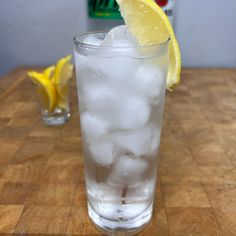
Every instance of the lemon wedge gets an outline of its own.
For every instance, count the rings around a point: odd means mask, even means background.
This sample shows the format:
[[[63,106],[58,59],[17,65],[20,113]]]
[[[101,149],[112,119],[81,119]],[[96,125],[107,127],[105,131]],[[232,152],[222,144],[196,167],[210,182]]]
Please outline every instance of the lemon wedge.
[[[36,72],[28,72],[28,76],[32,79],[33,83],[35,83],[37,87],[37,91],[39,94],[40,98],[42,101],[44,105],[44,106],[48,108],[49,112],[51,112],[54,110],[56,103],[56,91],[54,86],[52,83],[44,74]]]
[[[68,109],[69,104],[68,97],[68,80],[72,77],[73,73],[73,65],[69,63],[72,57],[73,56],[69,55],[57,61],[56,65],[53,65],[47,68],[41,73],[36,72],[32,71],[33,72],[28,72],[28,75],[37,86],[36,89],[42,103],[44,107],[48,109],[49,112],[53,112],[56,107],[64,109]]]
[[[46,68],[43,73],[46,77],[47,78],[52,79],[52,78],[54,74],[55,68],[55,66],[51,66],[47,68]]]
[[[63,109],[67,109],[69,105],[68,92],[69,94],[69,86],[67,82],[66,84],[62,85],[56,85],[57,92],[58,94],[57,101],[57,105],[58,107]]]
[[[59,60],[56,65],[55,70],[53,81],[54,84],[64,84],[68,82],[68,80],[72,77],[73,71],[73,65],[69,63],[72,57],[73,56],[69,55]]]
[[[59,60],[56,65],[53,80],[53,84],[54,82],[57,92],[58,96],[57,105],[61,108],[65,109],[68,105],[68,80],[72,77],[73,73],[73,65],[69,63],[72,57],[73,56],[69,55]]]
[[[168,18],[163,11],[154,1],[150,0],[117,0],[118,5],[119,3],[121,13],[124,19],[127,26],[131,32],[138,40],[141,45],[148,45],[159,44],[165,42],[169,38],[171,39],[170,43],[169,56],[170,61],[167,79],[167,89],[171,90],[180,82],[181,64],[181,57],[179,47],[171,24]]]

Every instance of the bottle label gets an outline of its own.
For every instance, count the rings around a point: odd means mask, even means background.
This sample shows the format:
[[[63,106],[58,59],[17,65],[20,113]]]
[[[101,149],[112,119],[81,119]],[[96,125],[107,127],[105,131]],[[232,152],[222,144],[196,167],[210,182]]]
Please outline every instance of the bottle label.
[[[119,7],[116,1],[117,0],[88,0],[88,5],[89,15],[91,18],[110,19],[121,19],[121,16],[119,11]]]

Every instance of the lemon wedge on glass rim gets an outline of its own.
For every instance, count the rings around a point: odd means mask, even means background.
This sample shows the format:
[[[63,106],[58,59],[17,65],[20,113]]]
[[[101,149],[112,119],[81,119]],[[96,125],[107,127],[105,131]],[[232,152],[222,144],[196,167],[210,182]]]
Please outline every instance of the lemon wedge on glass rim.
[[[150,0],[116,0],[120,7],[121,14],[128,28],[131,32],[138,40],[141,45],[148,45],[159,44],[165,42],[170,37],[169,60],[169,67],[167,79],[167,89],[172,90],[176,85],[180,83],[181,63],[181,57],[179,47],[171,24],[168,18],[163,11],[154,1]]]

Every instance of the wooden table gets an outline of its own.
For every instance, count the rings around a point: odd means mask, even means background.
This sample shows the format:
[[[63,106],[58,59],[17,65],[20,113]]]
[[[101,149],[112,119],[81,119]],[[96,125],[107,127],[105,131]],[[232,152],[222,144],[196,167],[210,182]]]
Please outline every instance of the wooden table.
[[[220,235],[229,236],[236,235],[236,70],[230,69],[184,69],[182,77],[182,83],[174,93],[168,93],[166,99],[166,105],[160,155],[159,174],[154,215],[151,224],[139,235],[182,236],[215,236]],[[76,89],[73,82],[71,87],[72,117],[67,125],[56,127],[46,127],[41,121],[36,99],[29,81],[25,75],[27,68],[21,68],[13,71],[0,80],[0,235],[10,234],[21,235],[100,235],[90,222],[87,215],[80,131],[77,107]]]

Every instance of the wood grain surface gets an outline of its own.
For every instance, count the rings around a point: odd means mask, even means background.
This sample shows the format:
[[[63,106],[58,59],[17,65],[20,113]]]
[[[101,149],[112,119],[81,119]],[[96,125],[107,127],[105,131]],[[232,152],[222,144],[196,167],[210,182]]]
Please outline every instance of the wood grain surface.
[[[231,236],[236,235],[236,70],[230,69],[184,69],[182,77],[182,84],[172,93],[167,94],[160,154],[158,181],[153,219],[147,228],[138,235],[143,236],[147,235],[162,236]],[[66,125],[55,127],[47,127],[42,123],[36,97],[25,72],[30,68],[21,68],[13,71],[0,80],[0,235],[101,235],[90,222],[87,215],[85,187],[84,183],[83,160],[75,83],[72,80],[70,96],[72,113],[71,119]]]

